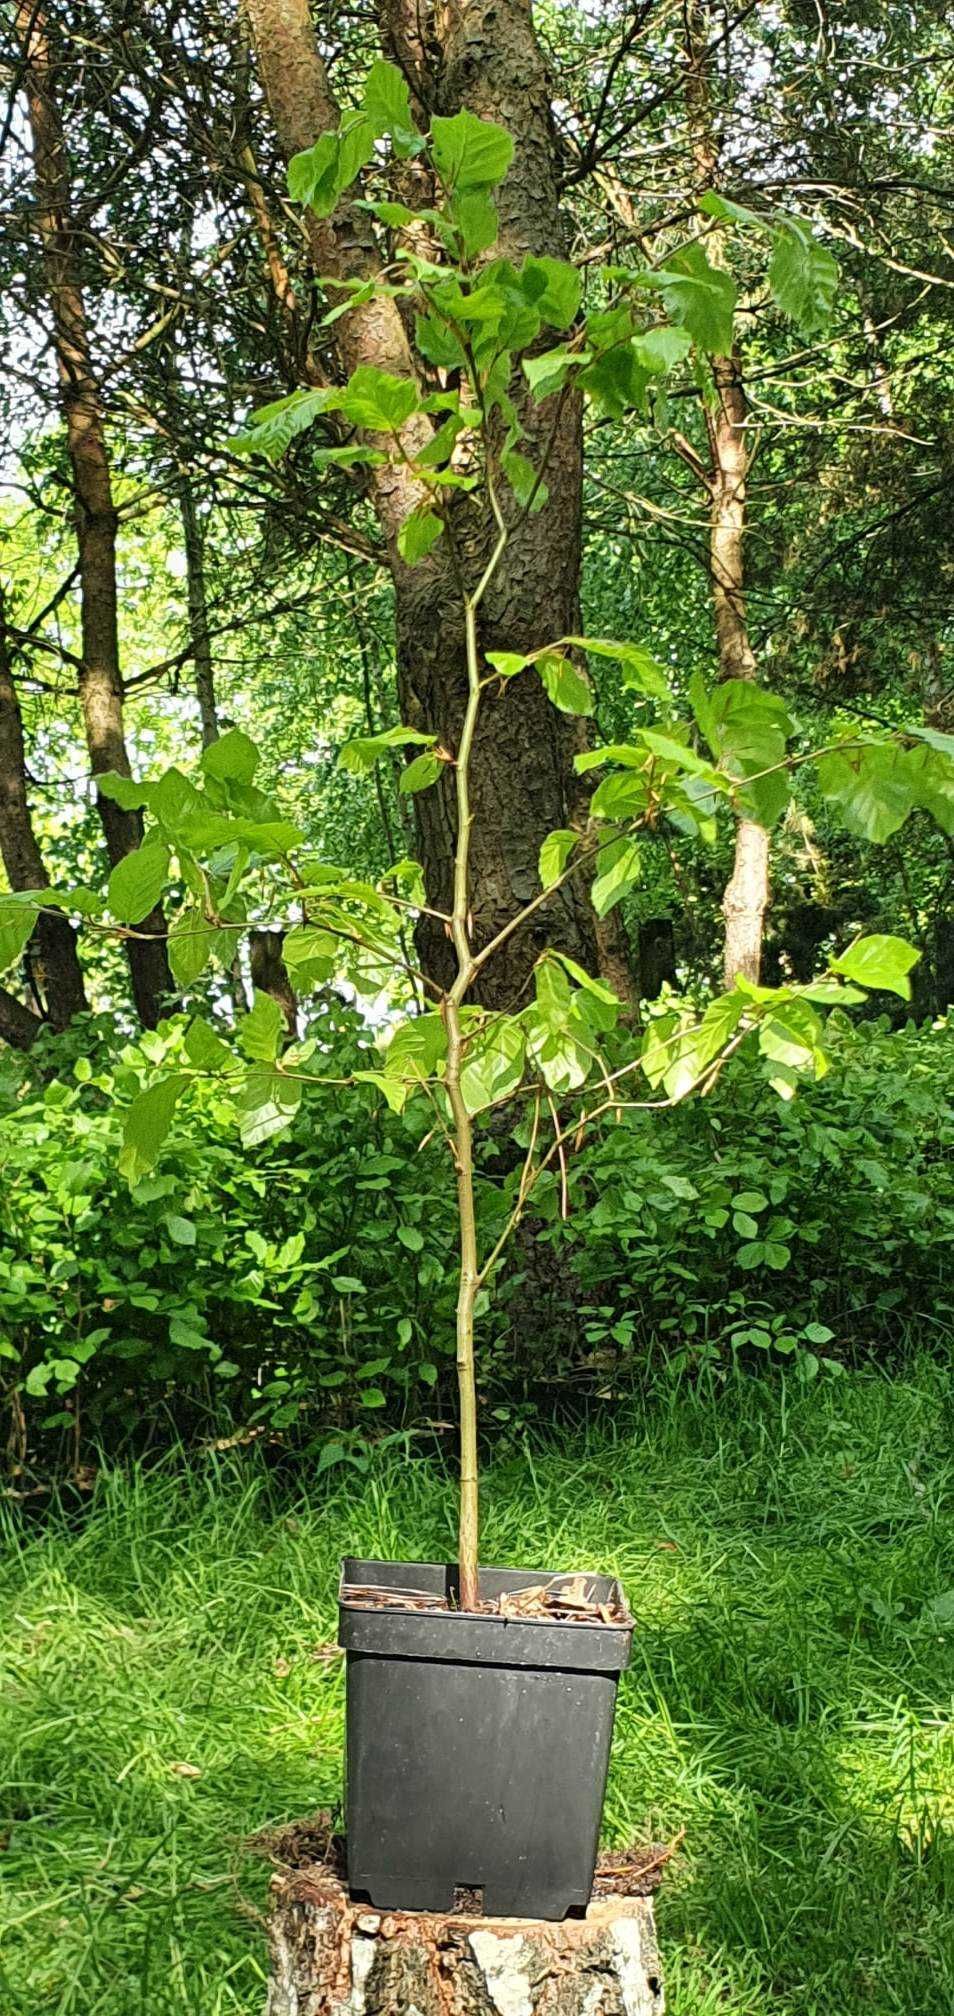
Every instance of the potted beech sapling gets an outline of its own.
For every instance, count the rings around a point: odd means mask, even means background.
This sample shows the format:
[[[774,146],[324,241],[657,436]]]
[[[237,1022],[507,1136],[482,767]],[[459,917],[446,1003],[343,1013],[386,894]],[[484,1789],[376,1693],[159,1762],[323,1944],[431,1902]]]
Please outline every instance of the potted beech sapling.
[[[720,816],[776,821],[801,763],[854,829],[879,839],[917,805],[951,822],[952,740],[922,728],[850,739],[823,752],[789,750],[794,727],[779,700],[743,679],[691,688],[681,714],[673,676],[634,642],[557,636],[523,657],[482,648],[481,610],[502,558],[546,496],[547,464],[528,461],[519,414],[526,398],[557,403],[579,387],[599,411],[664,425],[665,380],[729,349],[735,290],[727,273],[707,260],[704,234],[672,252],[664,268],[606,272],[598,309],[582,319],[580,275],[557,259],[497,257],[493,188],[506,174],[512,149],[505,131],[464,111],[417,134],[400,73],[376,64],[359,110],[290,165],[290,194],[327,216],[382,142],[424,158],[439,196],[421,215],[388,201],[367,205],[391,252],[377,276],[351,282],[352,293],[386,289],[414,316],[430,383],[359,365],[345,385],[300,391],[254,414],[240,451],[280,459],[293,437],[317,422],[316,464],[390,462],[413,480],[417,501],[398,538],[406,565],[424,565],[438,539],[450,547],[468,684],[453,748],[409,723],[348,744],[341,760],[360,774],[397,746],[409,753],[402,789],[449,792],[453,852],[452,907],[437,912],[412,862],[374,883],[318,859],[255,781],[255,745],[234,729],[203,752],[199,783],[172,769],[151,783],[105,776],[98,788],[147,817],[142,846],[112,871],[105,900],[80,890],[45,897],[101,929],[135,932],[163,893],[174,906],[169,963],[186,997],[210,964],[229,968],[246,929],[280,924],[285,961],[299,993],[342,979],[363,995],[391,987],[392,1019],[377,1062],[354,1077],[397,1111],[424,1100],[456,1180],[459,1227],[456,1351],[460,1429],[459,1549],[453,1565],[345,1559],[339,1630],[347,1655],[347,1829],[350,1884],[382,1907],[450,1908],[457,1886],[482,1887],[488,1912],[557,1918],[590,1898],[618,1683],[633,1629],[622,1591],[610,1575],[479,1566],[475,1311],[541,1181],[595,1125],[625,1126],[628,1112],[705,1092],[742,1043],[756,1044],[780,1096],[827,1069],[821,1008],[862,1001],[866,985],[906,994],[915,950],[892,936],[857,940],[814,985],[762,988],[741,979],[700,1014],[676,1002],[604,1054],[621,1007],[611,988],[557,949],[537,954],[527,995],[507,1014],[481,1006],[484,979],[516,931],[530,939],[557,893],[578,876],[604,916],[638,880],[643,837],[666,825],[710,845]],[[471,750],[484,708],[506,709],[513,680],[539,677],[556,709],[592,714],[587,652],[614,660],[633,703],[631,740],[580,754],[577,768],[602,772],[581,824],[551,834],[541,849],[538,891],[500,929],[476,935],[471,880]],[[261,992],[232,1032],[226,1019],[195,1013],[156,1038],[164,1066],[125,1108],[121,1168],[135,1186],[155,1165],[191,1077],[213,1074],[233,1101],[250,1146],[291,1123],[307,1086],[335,1089],[315,1036],[288,1043],[278,1003]],[[781,313],[817,319],[831,305],[832,263],[801,223],[735,211],[727,221],[773,241],[769,281]],[[474,1133],[509,1110],[520,1151],[507,1229],[488,1252],[478,1248]],[[455,972],[443,987],[414,967],[406,926],[424,912],[449,935]],[[35,924],[36,898],[2,899],[0,949],[9,964]],[[334,316],[348,312],[350,288],[335,282]]]

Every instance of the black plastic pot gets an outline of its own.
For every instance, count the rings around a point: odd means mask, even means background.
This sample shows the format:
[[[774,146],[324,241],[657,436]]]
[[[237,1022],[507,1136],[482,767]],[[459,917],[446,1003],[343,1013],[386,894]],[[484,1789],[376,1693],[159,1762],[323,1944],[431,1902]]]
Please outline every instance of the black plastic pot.
[[[628,1661],[632,1627],[411,1609],[361,1607],[343,1594],[347,1585],[455,1596],[456,1567],[345,1559],[338,1637],[347,1654],[346,1820],[349,1885],[381,1908],[452,1910],[457,1889],[480,1889],[486,1915],[559,1919],[590,1901],[619,1676]],[[489,1597],[553,1580],[548,1573],[482,1568],[481,1589]],[[609,1576],[587,1576],[586,1585],[597,1601],[626,1609],[618,1585]]]

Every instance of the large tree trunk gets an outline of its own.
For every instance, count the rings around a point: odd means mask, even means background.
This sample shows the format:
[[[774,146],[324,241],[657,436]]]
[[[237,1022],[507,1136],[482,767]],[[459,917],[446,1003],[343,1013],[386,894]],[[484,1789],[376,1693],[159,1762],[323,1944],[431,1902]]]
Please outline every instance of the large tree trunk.
[[[34,831],[27,793],[24,736],[19,700],[7,649],[2,605],[0,601],[0,853],[11,890],[18,892],[49,889],[49,880]],[[44,1005],[45,1016],[55,1030],[63,1030],[75,1014],[87,1007],[74,930],[65,916],[49,910],[39,916],[30,955],[34,980]]]
[[[483,709],[471,763],[473,944],[478,949],[537,892],[539,845],[549,831],[582,816],[582,799],[572,767],[580,730],[554,711],[536,677],[526,675]],[[499,196],[500,249],[513,257],[564,249],[547,81],[527,7],[512,0],[456,0],[444,17],[427,19],[428,52],[441,70],[437,109],[448,112],[463,106],[506,125],[517,143],[513,165]],[[582,459],[579,403],[573,397],[534,408],[528,398],[523,416],[531,459],[547,456],[548,503],[518,531],[481,606],[481,643],[485,649],[523,651],[578,630]],[[467,694],[460,592],[441,544],[414,570],[403,565],[395,549],[398,530],[425,492],[406,468],[373,470],[372,493],[387,545],[395,589],[401,718],[436,734],[451,752],[457,744]],[[304,0],[247,0],[263,82],[285,156],[312,144],[338,117]],[[552,942],[591,966],[598,956],[594,918],[584,889],[572,883],[520,934],[515,934],[482,979],[484,999],[503,1006],[521,998],[537,949]],[[334,328],[343,371],[365,361],[412,378],[418,374],[404,325],[394,302],[376,299],[343,315]],[[419,845],[431,906],[449,912],[456,819],[452,775],[415,798]],[[364,214],[347,202],[333,219],[308,224],[316,270],[339,279],[375,271],[375,256]],[[419,952],[428,974],[446,986],[454,971],[452,947],[439,920],[422,920]],[[385,42],[398,45],[415,76],[421,14],[407,17],[396,0],[387,10]],[[473,570],[487,551],[489,529],[465,499],[460,506],[461,543]],[[409,449],[420,446],[424,422],[410,422]]]
[[[730,356],[712,359],[715,401],[706,414],[711,455],[709,560],[721,679],[757,679],[757,666],[746,623],[744,545],[749,448],[746,427],[747,408],[739,349]],[[737,975],[759,982],[765,914],[770,898],[770,841],[767,829],[744,817],[737,823],[733,870],[723,896],[725,983],[732,988]],[[698,192],[714,187],[718,179],[719,154],[710,94],[707,50],[708,8],[704,0],[692,0],[686,11],[686,95]],[[716,230],[706,241],[711,263],[719,264],[723,255],[722,234]]]
[[[110,771],[131,774],[125,740],[117,623],[116,520],[101,400],[93,368],[78,251],[73,227],[68,153],[55,91],[55,72],[42,14],[31,0],[19,0],[16,19],[23,60],[37,196],[37,219],[53,328],[53,338],[73,481],[81,598],[81,669],[78,688],[93,778]],[[157,908],[141,923],[142,936],[126,941],[134,996],[142,1023],[154,1027],[160,1012],[161,996],[172,987],[166,954],[162,911]],[[143,828],[139,813],[126,811],[98,792],[97,802],[110,862],[114,866],[140,844]]]

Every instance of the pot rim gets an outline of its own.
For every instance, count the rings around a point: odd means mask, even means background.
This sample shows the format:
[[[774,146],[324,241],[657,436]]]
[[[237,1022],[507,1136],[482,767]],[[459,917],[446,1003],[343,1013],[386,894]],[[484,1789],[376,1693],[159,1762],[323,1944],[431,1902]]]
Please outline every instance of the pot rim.
[[[601,1632],[630,1633],[636,1625],[618,1577],[600,1571],[585,1569],[551,1570],[530,1570],[480,1563],[479,1578],[487,1578],[515,1591],[543,1583],[557,1583],[581,1577],[604,1586],[606,1601],[618,1604],[619,1614],[610,1620],[522,1616],[454,1608],[422,1610],[413,1604],[390,1603],[386,1609],[358,1601],[345,1592],[354,1580],[365,1580],[370,1588],[375,1586],[371,1575],[355,1576],[353,1570],[402,1569],[427,1575],[432,1587],[423,1586],[419,1594],[433,1593],[434,1585],[452,1588],[458,1571],[456,1563],[389,1560],[346,1555],[342,1559],[338,1595],[339,1610],[350,1615],[412,1619],[431,1624],[437,1619],[452,1625],[478,1625],[513,1631],[515,1626],[561,1632],[568,1631],[589,1637]],[[402,1590],[392,1581],[382,1581],[380,1587]],[[406,1593],[417,1593],[410,1581]]]

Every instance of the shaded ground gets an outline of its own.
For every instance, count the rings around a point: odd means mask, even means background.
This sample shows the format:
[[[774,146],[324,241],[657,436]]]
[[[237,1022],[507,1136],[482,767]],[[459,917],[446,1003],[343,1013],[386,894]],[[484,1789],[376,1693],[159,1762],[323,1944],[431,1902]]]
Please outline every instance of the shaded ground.
[[[950,2016],[954,2001],[954,1733],[954,1381],[929,1367],[894,1383],[861,1375],[808,1389],[741,1380],[717,1400],[672,1395],[595,1432],[502,1457],[486,1476],[485,1556],[532,1567],[619,1572],[638,1619],[632,1669],[623,1686],[606,1820],[607,1844],[686,1837],[657,1901],[671,2016]],[[330,1648],[338,1554],[442,1557],[452,1540],[452,1497],[436,1464],[391,1460],[370,1479],[323,1480],[310,1508],[258,1468],[211,1456],[184,1470],[101,1477],[92,1507],[32,1521],[10,1535],[0,1575],[3,1674],[0,1695],[0,2008],[5,2016],[261,2016],[265,1948],[250,1907],[262,1901],[268,1874],[240,1851],[247,1833],[336,1802],[340,1764],[343,1673]]]

